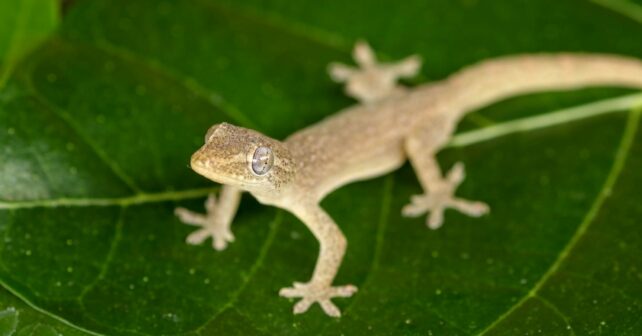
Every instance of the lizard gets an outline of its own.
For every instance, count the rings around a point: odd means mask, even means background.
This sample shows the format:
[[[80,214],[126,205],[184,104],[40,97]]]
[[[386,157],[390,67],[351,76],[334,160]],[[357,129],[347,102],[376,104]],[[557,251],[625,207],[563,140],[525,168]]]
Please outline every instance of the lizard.
[[[396,80],[417,75],[421,65],[421,58],[415,54],[398,62],[384,63],[378,61],[371,47],[362,39],[355,44],[353,56],[358,68],[338,63],[328,65],[329,76],[336,81],[345,83],[345,93],[359,102],[280,141],[253,130],[226,123],[215,124],[206,132],[204,145],[191,156],[190,165],[195,172],[223,185],[219,195],[211,194],[205,202],[206,214],[199,214],[183,208],[176,208],[175,213],[182,222],[200,227],[186,238],[188,244],[200,244],[211,236],[214,250],[223,250],[234,238],[230,227],[239,205],[242,192],[248,192],[263,204],[281,208],[291,213],[307,226],[319,243],[319,255],[309,282],[294,282],[293,286],[280,289],[279,296],[300,299],[293,307],[294,314],[305,313],[313,303],[318,303],[328,316],[339,317],[341,312],[331,300],[336,297],[351,297],[358,289],[353,285],[333,286],[333,281],[338,271],[347,248],[347,241],[337,224],[318,204],[330,192],[350,182],[377,177],[397,169],[409,160],[425,193],[412,196],[409,204],[402,208],[402,215],[412,217],[428,214],[426,223],[429,228],[436,229],[444,223],[444,209],[451,208],[470,216],[482,216],[490,210],[484,202],[464,200],[455,196],[455,191],[465,178],[464,164],[457,162],[444,176],[435,157],[438,151],[447,144],[458,122],[469,112],[508,97],[537,91],[575,89],[590,86],[603,85],[642,88],[642,63],[639,59],[616,55],[567,53],[512,55],[487,60],[464,68],[441,81],[410,88],[399,84]]]

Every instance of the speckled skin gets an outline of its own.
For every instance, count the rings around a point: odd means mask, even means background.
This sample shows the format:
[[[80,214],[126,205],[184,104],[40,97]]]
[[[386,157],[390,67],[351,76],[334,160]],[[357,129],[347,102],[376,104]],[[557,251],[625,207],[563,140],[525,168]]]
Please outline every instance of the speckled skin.
[[[221,250],[234,239],[229,228],[237,208],[241,191],[248,191],[262,203],[277,206],[295,214],[311,231],[320,242],[320,253],[312,278],[306,283],[297,283],[280,291],[281,296],[302,298],[294,307],[294,313],[303,313],[316,301],[329,316],[340,316],[340,311],[329,299],[350,296],[358,289],[351,285],[331,287],[346,250],[347,242],[337,225],[319,205],[320,200],[330,192],[349,182],[378,176],[396,169],[408,159],[414,168],[425,193],[413,196],[410,203],[401,210],[405,216],[418,216],[428,213],[427,226],[437,228],[443,224],[443,210],[452,208],[472,216],[481,216],[489,210],[487,204],[460,199],[454,196],[455,189],[465,179],[462,163],[457,163],[445,177],[433,156],[449,141],[457,123],[467,112],[510,96],[534,91],[567,89],[596,85],[612,85],[642,88],[642,64],[639,60],[615,56],[570,54],[512,56],[486,61],[461,70],[445,80],[406,90],[396,84],[396,78],[415,75],[419,68],[419,57],[412,56],[396,64],[378,64],[367,44],[358,42],[353,53],[360,69],[333,63],[329,69],[332,79],[346,82],[346,93],[358,99],[362,103],[346,109],[279,142],[255,131],[223,123],[213,126],[206,136],[206,144],[192,156],[191,167],[201,175],[225,185],[218,200],[212,195],[206,203],[208,215],[200,215],[181,208],[175,211],[182,221],[202,227],[187,238],[189,243],[197,244],[212,236],[214,248]],[[252,172],[251,161],[254,151],[261,146],[272,148],[275,163],[266,175],[260,176]]]

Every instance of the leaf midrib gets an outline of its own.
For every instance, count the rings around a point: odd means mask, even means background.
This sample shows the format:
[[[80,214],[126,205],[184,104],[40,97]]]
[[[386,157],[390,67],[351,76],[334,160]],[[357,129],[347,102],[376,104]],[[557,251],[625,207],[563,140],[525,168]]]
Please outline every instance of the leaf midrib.
[[[464,147],[495,139],[500,137],[522,132],[527,132],[568,123],[603,114],[619,112],[642,106],[642,93],[601,100],[573,107],[553,111],[538,115],[495,124],[490,126],[457,134],[452,138],[449,147]],[[198,188],[173,191],[166,191],[154,193],[136,193],[132,195],[118,198],[69,198],[47,199],[12,202],[0,201],[0,209],[17,209],[43,207],[102,206],[124,206],[199,198],[217,190],[218,186],[214,188]]]
[[[212,187],[208,188],[197,188],[172,191],[167,191],[155,193],[137,193],[130,196],[115,198],[69,198],[47,199],[29,201],[7,202],[0,202],[0,210],[9,210],[44,207],[50,208],[63,207],[81,207],[98,206],[102,207],[111,206],[118,206],[122,207],[152,203],[156,203],[172,201],[178,201],[205,197],[209,194],[217,191],[220,187]]]

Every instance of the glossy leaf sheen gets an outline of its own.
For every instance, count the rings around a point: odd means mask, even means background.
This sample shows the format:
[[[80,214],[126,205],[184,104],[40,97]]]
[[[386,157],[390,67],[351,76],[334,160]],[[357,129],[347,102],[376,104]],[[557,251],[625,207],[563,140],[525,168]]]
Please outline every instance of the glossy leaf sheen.
[[[188,169],[188,160],[210,125],[224,121],[254,128],[279,139],[352,103],[324,73],[329,61],[349,61],[351,44],[358,38],[368,39],[386,60],[418,52],[426,63],[418,82],[440,79],[465,65],[497,55],[545,51],[610,52],[642,57],[642,27],[634,20],[591,2],[535,1],[423,1],[403,2],[335,1],[322,3],[207,0],[173,1],[78,1],[64,19],[59,32],[18,66],[0,94],[0,282],[0,333],[23,335],[87,335],[93,333],[115,335],[308,335],[312,334],[497,335],[639,335],[642,331],[642,231],[639,227],[642,177],[642,139],[639,113],[618,113],[508,136],[442,152],[438,158],[445,170],[459,160],[466,163],[467,177],[457,194],[490,203],[492,213],[478,220],[448,211],[445,228],[429,231],[421,219],[401,218],[400,209],[420,188],[410,167],[377,179],[352,184],[332,193],[322,204],[348,236],[349,249],[336,284],[354,283],[361,289],[352,299],[336,299],[344,317],[331,320],[316,305],[304,315],[291,315],[292,302],[277,296],[278,289],[309,278],[316,259],[318,245],[303,225],[290,214],[262,205],[245,195],[233,228],[237,240],[221,253],[207,244],[189,247],[183,241],[192,228],[178,222],[172,211],[178,205],[201,210],[211,184]],[[459,128],[468,130],[611,97],[631,91],[600,88],[563,93],[544,93],[510,99],[471,114]]]

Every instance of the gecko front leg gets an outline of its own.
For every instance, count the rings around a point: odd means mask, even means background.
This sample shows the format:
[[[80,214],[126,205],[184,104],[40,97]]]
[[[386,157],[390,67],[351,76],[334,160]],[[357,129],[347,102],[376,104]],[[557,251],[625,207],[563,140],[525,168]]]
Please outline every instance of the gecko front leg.
[[[320,250],[316,265],[311,279],[306,283],[295,282],[293,287],[280,289],[279,295],[286,298],[302,298],[293,308],[294,314],[305,313],[313,303],[317,302],[328,316],[338,317],[341,315],[340,311],[330,300],[335,297],[350,297],[357,291],[357,287],[350,285],[331,287],[332,283],[341,264],[347,245],[347,240],[339,228],[325,211],[316,204],[309,203],[305,205],[298,205],[290,211],[297,216],[308,227],[319,242]]]
[[[436,153],[447,141],[452,131],[454,123],[450,119],[441,117],[429,121],[427,126],[423,126],[415,130],[405,141],[405,150],[424,190],[424,194],[411,196],[411,203],[402,208],[402,215],[409,217],[416,217],[430,212],[426,223],[429,228],[436,229],[443,225],[444,217],[444,211],[448,208],[452,208],[470,216],[478,217],[490,211],[488,205],[482,202],[470,201],[455,197],[454,193],[465,177],[464,166],[461,162],[456,163],[444,178],[435,157]]]
[[[196,245],[200,244],[209,237],[212,237],[212,244],[213,248],[220,251],[226,249],[228,242],[234,242],[234,236],[230,229],[233,218],[236,213],[240,201],[241,191],[235,187],[224,185],[218,198],[214,194],[210,194],[205,203],[206,214],[200,214],[181,207],[175,209],[175,213],[184,224],[201,227],[189,235],[186,240],[189,244]]]

